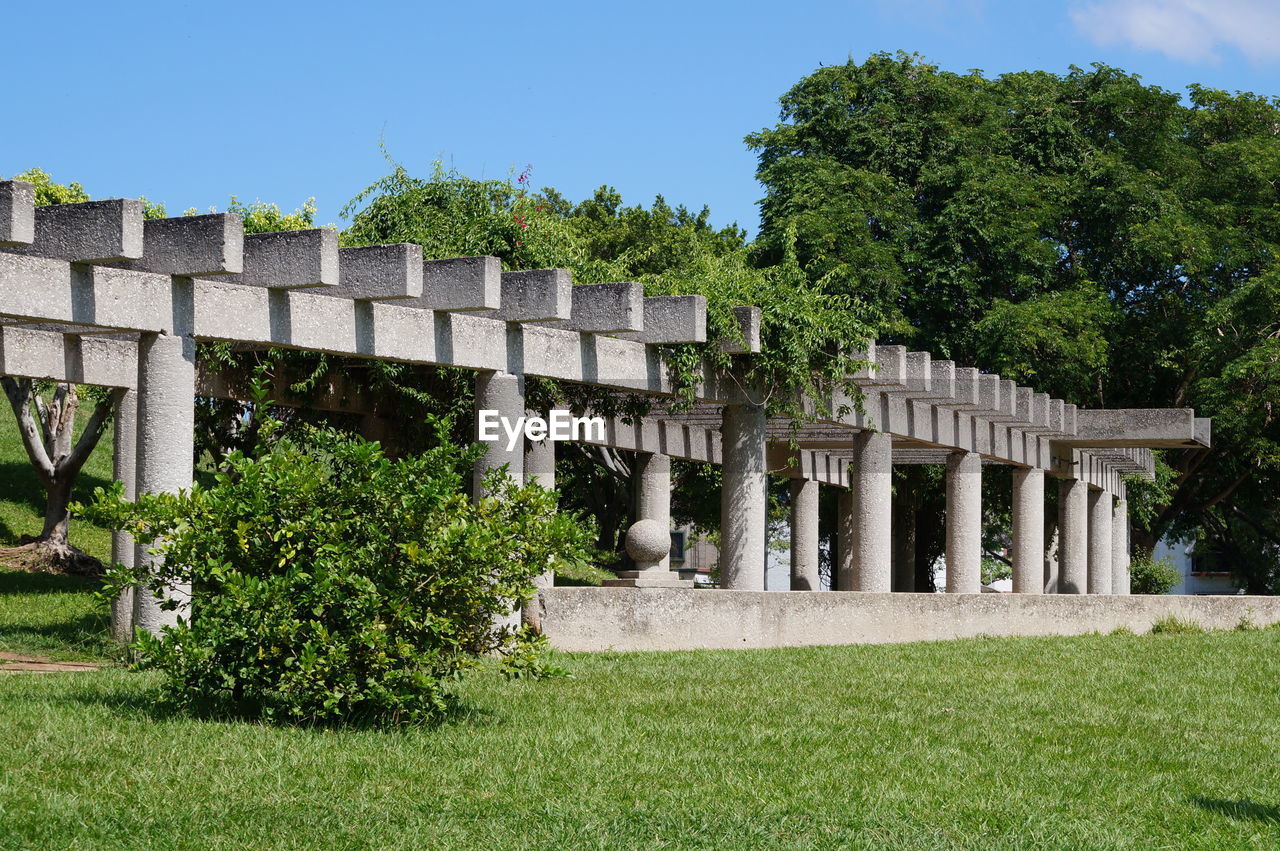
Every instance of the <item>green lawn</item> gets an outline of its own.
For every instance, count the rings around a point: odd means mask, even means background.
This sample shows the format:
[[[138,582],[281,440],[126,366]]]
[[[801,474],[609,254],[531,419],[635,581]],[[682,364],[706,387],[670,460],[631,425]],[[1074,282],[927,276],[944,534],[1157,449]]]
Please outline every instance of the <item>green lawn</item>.
[[[1209,634],[974,640],[889,646],[762,651],[562,656],[574,679],[512,684],[486,670],[462,684],[463,712],[441,727],[400,732],[308,730],[163,717],[152,710],[153,676],[112,669],[91,674],[0,674],[0,848],[590,847],[917,847],[1280,847],[1280,630]],[[105,610],[88,594],[89,580],[0,571],[0,649],[66,658],[110,659]],[[10,421],[0,417],[0,542],[37,529],[42,501]],[[106,531],[78,523],[72,541],[102,558],[110,552]],[[109,436],[89,466],[81,492],[109,478]]]
[[[1280,630],[1201,635],[1107,636],[1052,639],[982,639],[942,643],[792,650],[581,655],[562,657],[574,679],[510,683],[487,671],[464,683],[465,711],[442,727],[398,732],[309,730],[161,717],[151,710],[152,675],[114,669],[92,674],[0,675],[0,847],[440,848],[619,847],[1277,847],[1280,843],[1279,725]]]

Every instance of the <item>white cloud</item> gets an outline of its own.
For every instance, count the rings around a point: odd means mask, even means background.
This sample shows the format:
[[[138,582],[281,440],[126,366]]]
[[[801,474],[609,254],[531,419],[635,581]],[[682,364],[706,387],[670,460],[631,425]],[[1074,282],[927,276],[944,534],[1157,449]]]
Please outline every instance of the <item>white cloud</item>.
[[[1272,0],[1098,0],[1074,7],[1069,13],[1077,28],[1096,43],[1101,45],[1128,44],[1141,50],[1159,51],[1175,59],[1197,62],[1217,61],[1220,47],[1233,47],[1255,64],[1280,61],[1280,4]]]

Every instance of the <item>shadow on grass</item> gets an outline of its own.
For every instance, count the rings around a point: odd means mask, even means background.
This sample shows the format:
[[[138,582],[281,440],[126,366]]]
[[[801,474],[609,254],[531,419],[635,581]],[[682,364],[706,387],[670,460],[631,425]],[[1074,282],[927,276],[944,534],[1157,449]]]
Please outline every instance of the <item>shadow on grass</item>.
[[[1241,821],[1246,820],[1280,824],[1280,807],[1253,802],[1247,799],[1231,800],[1208,798],[1197,796],[1192,798],[1192,802],[1203,809]]]
[[[70,698],[87,706],[101,707],[130,718],[157,721],[191,721],[219,725],[258,725],[286,730],[361,731],[401,732],[421,729],[434,730],[448,726],[489,727],[501,723],[503,719],[493,711],[464,704],[458,699],[450,700],[448,708],[442,715],[428,722],[404,725],[384,724],[368,718],[326,719],[318,721],[296,720],[275,720],[265,717],[260,707],[245,703],[237,704],[225,695],[178,703],[166,698],[161,688],[156,687],[140,691],[80,692]]]
[[[12,624],[0,625],[0,646],[21,646],[29,644],[32,637],[47,642],[49,648],[80,650],[98,650],[107,645],[108,615],[96,612],[82,615],[71,620],[39,624]]]
[[[91,577],[73,576],[12,570],[0,568],[0,595],[72,593],[84,593],[98,591],[102,585],[101,580]]]
[[[39,482],[34,469],[30,463],[4,462],[0,464],[0,494],[4,494],[6,500],[29,508],[39,517],[43,517],[46,507],[46,494]],[[106,487],[111,483],[110,479],[90,474],[82,471],[76,478],[71,499],[82,502],[91,499],[95,488]]]

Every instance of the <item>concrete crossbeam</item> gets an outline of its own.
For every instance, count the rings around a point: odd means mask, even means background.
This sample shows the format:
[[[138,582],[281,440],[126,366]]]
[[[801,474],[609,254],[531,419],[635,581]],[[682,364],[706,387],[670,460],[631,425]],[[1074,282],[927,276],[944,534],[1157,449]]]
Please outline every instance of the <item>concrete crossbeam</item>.
[[[147,220],[144,224],[144,253],[141,258],[120,263],[121,267],[129,270],[182,277],[217,276],[242,273],[244,260],[244,236],[242,218],[234,212]]]
[[[116,199],[71,204],[47,205],[34,208],[33,238],[30,243],[10,246],[5,249],[9,253],[37,257],[43,257],[75,262],[107,262],[142,257],[144,248],[142,202],[130,199]]]
[[[332,287],[340,284],[339,251],[336,231],[325,228],[271,233],[245,234],[243,238],[243,266],[240,275],[227,276],[226,280],[232,283],[282,289]]]
[[[413,243],[398,243],[394,244],[339,248],[339,286],[318,291],[326,295],[358,300],[380,300],[417,299],[422,295],[424,270],[421,246]]]
[[[92,338],[85,339],[77,336],[17,327],[0,327],[0,374],[4,375],[117,388],[136,388],[138,345],[128,341]]]
[[[37,321],[59,322],[129,331],[170,331],[181,317],[175,317],[173,306],[173,284],[170,278],[105,266],[74,264],[55,259],[0,253],[0,314]]]
[[[1073,447],[1145,447],[1164,448],[1205,447],[1209,446],[1207,428],[1197,435],[1197,420],[1192,409],[1121,409],[1099,410],[1084,409],[1076,412],[1077,425],[1074,436],[1060,441]]]
[[[1049,419],[1049,394],[1035,392],[1032,388],[1017,387],[1017,418],[1023,425],[1023,430],[1038,434],[1050,432]]]
[[[0,246],[13,246],[30,244],[35,239],[34,188],[31,183],[23,181],[0,181]]]
[[[622,338],[652,344],[700,343],[707,341],[706,316],[706,298],[700,295],[664,296],[643,298],[643,327],[640,331],[618,334]]]
[[[484,315],[506,322],[536,322],[552,320],[569,320],[572,313],[572,282],[569,270],[560,269],[501,272],[501,307]]]
[[[719,344],[722,351],[733,354],[755,353],[761,351],[761,312],[759,307],[753,306],[737,306],[732,309],[741,339],[721,340]]]
[[[579,285],[571,287],[571,314],[569,319],[548,323],[548,327],[585,332],[609,334],[632,331],[644,331],[644,306],[643,285],[631,282],[588,285]]]
[[[489,256],[424,260],[422,292],[419,297],[405,302],[419,308],[442,311],[486,311],[500,308],[502,303],[501,262],[498,258]]]

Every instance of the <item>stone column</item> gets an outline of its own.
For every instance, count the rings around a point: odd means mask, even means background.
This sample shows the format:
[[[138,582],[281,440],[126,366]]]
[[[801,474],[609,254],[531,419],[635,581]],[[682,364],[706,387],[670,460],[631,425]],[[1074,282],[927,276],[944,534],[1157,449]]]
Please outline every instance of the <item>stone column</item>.
[[[791,523],[790,527],[791,567],[791,591],[815,591],[820,589],[819,576],[819,535],[818,526],[819,504],[819,482],[807,479],[792,479],[791,484]]]
[[[851,591],[890,592],[892,587],[891,517],[892,513],[892,457],[891,436],[881,432],[862,431],[855,439],[853,466],[851,472],[855,529]]]
[[[122,483],[125,498],[131,500],[136,497],[138,392],[134,390],[118,390],[114,421],[113,478]],[[131,587],[122,592],[111,604],[111,629],[113,637],[118,641],[127,642],[133,639],[133,619],[134,593]],[[115,530],[112,534],[112,561],[130,568],[135,565],[135,543],[129,534]]]
[[[1013,592],[1024,594],[1040,594],[1044,589],[1045,543],[1044,538],[1044,470],[1037,468],[1015,468],[1013,472],[1012,529]]]
[[[195,343],[190,337],[143,333],[139,342],[136,489],[138,493],[171,493],[190,488],[193,480],[194,447]],[[169,599],[177,599],[182,605],[178,611],[164,611],[153,594],[140,590],[134,594],[133,626],[157,635],[163,626],[174,624],[190,597],[190,585],[176,585],[169,590]],[[148,553],[146,546],[136,545],[135,565],[156,567],[162,564],[162,557]]]
[[[852,490],[842,489],[838,496],[836,542],[836,550],[831,579],[831,590],[848,591],[852,589],[853,576],[854,553],[856,546],[857,530],[854,506],[854,496]]]
[[[548,437],[539,441],[527,440],[525,444],[523,463],[524,478],[526,483],[536,484],[545,489],[554,490],[556,486],[555,477],[555,443]],[[535,579],[536,588],[552,587],[554,583],[554,570],[548,570]],[[525,416],[542,416],[539,412],[527,411]]]
[[[1114,504],[1112,523],[1112,593],[1118,595],[1130,595],[1130,585],[1129,564],[1130,560],[1129,537],[1129,521],[1126,497],[1119,495]]]
[[[1087,483],[1077,479],[1070,478],[1059,480],[1059,527],[1058,594],[1084,594],[1087,589],[1088,567],[1088,543],[1087,524],[1088,504]]]
[[[512,423],[525,412],[523,377],[504,372],[484,371],[477,373],[475,401],[476,419],[476,439],[480,441],[480,412],[486,410],[498,411],[498,416],[507,418]],[[507,448],[509,438],[500,425],[497,429],[497,439],[492,441],[482,441],[486,452],[475,464],[473,474],[473,494],[477,499],[484,495],[482,481],[490,470],[506,465],[510,476],[517,484],[523,484],[524,437],[517,438],[513,447]]]
[[[637,520],[648,519],[655,521],[670,534],[671,523],[670,516],[671,490],[671,460],[668,455],[657,453],[637,453],[636,490],[636,512]],[[670,570],[670,551],[657,560],[660,569],[665,571]]]
[[[720,587],[725,589],[761,591],[765,590],[765,560],[767,493],[767,477],[765,464],[766,416],[764,407],[750,404],[730,404],[723,407],[721,432],[723,475],[721,504]]]
[[[1112,590],[1112,574],[1111,555],[1113,544],[1111,524],[1113,511],[1111,492],[1091,488],[1088,493],[1088,572],[1087,589],[1089,594],[1110,594]]]
[[[555,467],[555,451],[554,442],[549,438],[538,441],[530,440],[526,442],[523,461],[524,478],[526,483],[536,484],[545,489],[554,490],[556,486]],[[529,416],[535,415],[530,412]]]
[[[950,453],[946,466],[946,494],[947,504],[946,527],[946,589],[948,593],[981,593],[981,546],[982,524],[981,491],[981,457],[975,452],[958,451]]]

